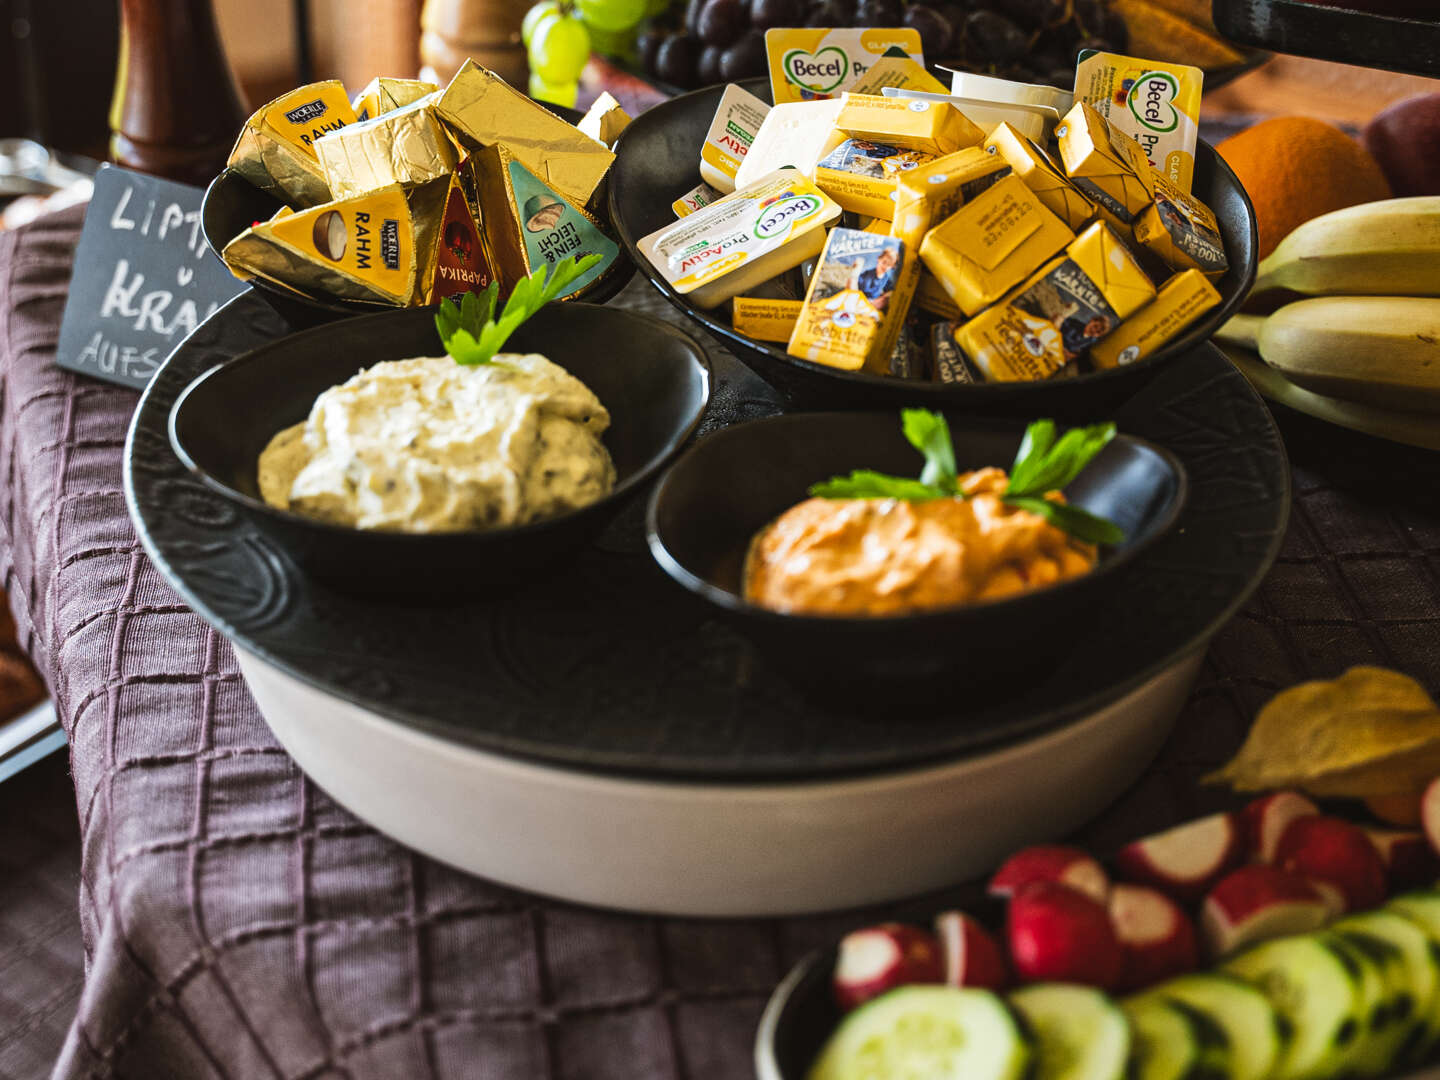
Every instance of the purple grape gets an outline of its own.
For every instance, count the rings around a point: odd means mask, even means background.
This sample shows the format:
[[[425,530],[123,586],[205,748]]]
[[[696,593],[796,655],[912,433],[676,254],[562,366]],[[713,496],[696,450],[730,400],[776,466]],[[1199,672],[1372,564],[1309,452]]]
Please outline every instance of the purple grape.
[[[642,69],[651,76],[655,76],[655,67],[656,55],[661,44],[668,35],[668,32],[656,27],[651,27],[639,34],[636,41],[637,56]]]
[[[697,76],[700,86],[707,86],[721,81],[720,66],[720,60],[724,50],[720,47],[713,45],[706,45],[701,52],[697,64]]]
[[[703,44],[723,48],[737,40],[748,27],[749,21],[748,9],[744,0],[706,0],[698,19],[698,38]]]
[[[968,16],[966,22],[966,33],[971,55],[986,63],[1006,63],[1025,55],[1029,48],[1029,37],[1010,20],[992,11],[975,11]]]
[[[768,62],[763,31],[752,29],[723,51],[720,61],[721,78],[727,82],[734,82],[767,74]]]
[[[846,9],[844,5],[835,0],[822,0],[824,1],[814,6],[805,21],[805,26],[831,28],[848,27],[853,19],[853,12]]]
[[[686,0],[683,24],[685,31],[692,37],[698,37],[698,23],[700,12],[706,4],[706,0]]]
[[[899,27],[902,23],[903,13],[899,0],[859,0],[854,21],[857,27]]]
[[[1021,25],[1036,28],[1041,27],[1064,20],[1067,16],[1069,9],[1068,0],[1008,0],[1004,12]]]
[[[656,78],[682,89],[693,89],[697,84],[697,67],[700,50],[697,40],[683,34],[676,34],[666,39],[659,47],[656,54],[655,73]]]
[[[797,27],[804,24],[806,13],[804,0],[751,0],[749,9],[751,25],[762,30],[774,27]]]
[[[913,3],[905,10],[902,20],[902,25],[916,30],[920,36],[923,51],[926,57],[939,57],[944,55],[950,44],[952,33],[950,23],[935,9],[922,3]]]

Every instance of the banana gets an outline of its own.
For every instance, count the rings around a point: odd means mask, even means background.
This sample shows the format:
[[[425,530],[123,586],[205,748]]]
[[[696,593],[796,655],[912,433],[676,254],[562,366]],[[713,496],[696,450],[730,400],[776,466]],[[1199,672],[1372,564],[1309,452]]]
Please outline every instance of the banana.
[[[1242,343],[1252,338],[1263,360],[1295,384],[1325,396],[1414,412],[1440,413],[1440,297],[1348,296],[1305,299],[1282,307],[1259,323],[1251,316],[1224,327],[1223,339]]]
[[[1254,294],[1279,287],[1310,295],[1440,296],[1440,195],[1385,200],[1354,206],[1317,217],[1297,227],[1259,264]]]

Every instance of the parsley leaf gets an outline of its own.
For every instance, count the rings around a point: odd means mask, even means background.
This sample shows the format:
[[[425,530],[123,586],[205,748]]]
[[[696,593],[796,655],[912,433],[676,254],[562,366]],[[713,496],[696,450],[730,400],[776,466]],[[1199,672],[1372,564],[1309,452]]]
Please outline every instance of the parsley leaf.
[[[1047,492],[1064,489],[1113,438],[1116,432],[1114,422],[1069,430],[1056,441],[1054,421],[1042,420],[1030,424],[1013,468],[1005,496],[1041,496]]]
[[[907,439],[927,460],[919,482],[953,494],[957,489],[957,471],[953,446],[946,420],[941,414],[921,409],[902,409],[902,428]]]
[[[492,282],[482,295],[467,291],[458,307],[450,298],[442,299],[435,316],[436,327],[445,350],[459,364],[470,366],[490,363],[514,331],[549,302],[565,292],[573,281],[601,260],[600,254],[590,254],[579,258],[541,267],[515,285],[499,317],[495,317],[499,287],[498,282]]]
[[[882,498],[912,501],[924,501],[945,497],[951,493],[920,481],[892,476],[869,470],[855,470],[847,477],[834,477],[830,480],[812,485],[809,489],[809,495],[832,499]]]
[[[1112,522],[1071,504],[1054,502],[1040,497],[1024,496],[1006,496],[1003,501],[1008,505],[1034,513],[1047,520],[1051,524],[1079,540],[1094,544],[1117,545],[1125,538],[1122,530]]]

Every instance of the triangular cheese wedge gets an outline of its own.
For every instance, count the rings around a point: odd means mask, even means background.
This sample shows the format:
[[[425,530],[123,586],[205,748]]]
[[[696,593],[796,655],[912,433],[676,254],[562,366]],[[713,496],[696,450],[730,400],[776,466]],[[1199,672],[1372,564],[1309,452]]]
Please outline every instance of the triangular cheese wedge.
[[[357,121],[366,121],[403,107],[439,90],[436,84],[421,80],[386,77],[375,77],[351,102]]]

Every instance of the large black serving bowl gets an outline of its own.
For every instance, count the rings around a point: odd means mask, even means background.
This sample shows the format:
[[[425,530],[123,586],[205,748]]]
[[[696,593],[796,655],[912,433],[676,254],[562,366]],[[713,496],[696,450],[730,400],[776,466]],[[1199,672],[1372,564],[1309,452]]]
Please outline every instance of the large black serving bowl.
[[[702,311],[671,287],[638,249],[639,240],[675,220],[670,203],[697,184],[700,147],[725,87],[716,86],[674,98],[641,114],[624,130],[609,178],[610,215],[620,240],[635,263],[672,304],[717,336],[740,358],[795,405],[807,408],[860,408],[923,405],[1016,415],[1074,415],[1101,410],[1122,400],[1163,366],[1206,340],[1239,308],[1255,279],[1257,238],[1253,209],[1243,188],[1226,163],[1203,141],[1197,145],[1194,193],[1216,213],[1231,268],[1215,283],[1223,302],[1196,320],[1185,333],[1146,359],[1111,371],[1043,382],[962,384],[942,384],[847,372],[787,355],[783,344],[760,342],[732,330],[728,305]],[[772,100],[767,81],[753,80],[742,85],[765,101]]]
[[[519,329],[506,344],[506,352],[541,352],[587,384],[611,413],[611,426],[602,438],[616,465],[617,485],[608,497],[579,510],[524,526],[484,531],[421,534],[362,530],[324,523],[265,505],[258,492],[257,460],[274,433],[304,420],[318,394],[380,361],[441,354],[432,309],[407,309],[337,321],[284,338],[203,373],[181,393],[170,412],[169,435],[177,456],[205,485],[234,504],[310,574],[350,591],[370,594],[443,596],[523,583],[531,573],[591,540],[636,490],[676,452],[696,428],[710,396],[710,367],[702,348],[686,334],[657,319],[610,307],[574,303],[550,305]]]
[[[1188,495],[1185,469],[1170,452],[1137,438],[1118,435],[1064,492],[1072,503],[1114,521],[1126,535],[1122,545],[1102,551],[1098,566],[1086,575],[1008,599],[914,614],[879,617],[823,617],[777,613],[748,603],[741,595],[742,566],[752,536],[784,511],[805,499],[810,484],[860,468],[916,476],[923,461],[904,438],[894,412],[865,411],[837,413],[799,412],[732,426],[704,438],[670,468],[650,498],[646,535],[656,561],[680,585],[708,603],[794,681],[812,692],[854,700],[858,694],[888,701],[925,698],[1024,678],[1060,660],[1085,632],[1085,618],[1131,562],[1174,524]],[[948,418],[959,469],[1012,463],[1024,431],[1023,422],[989,421],[983,425],[952,415]]]

